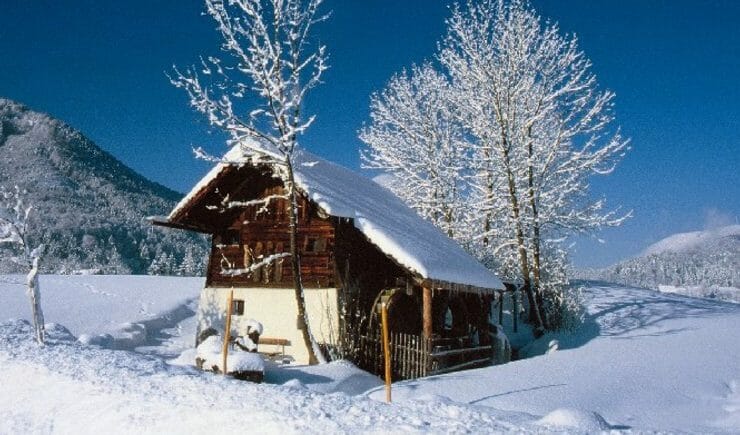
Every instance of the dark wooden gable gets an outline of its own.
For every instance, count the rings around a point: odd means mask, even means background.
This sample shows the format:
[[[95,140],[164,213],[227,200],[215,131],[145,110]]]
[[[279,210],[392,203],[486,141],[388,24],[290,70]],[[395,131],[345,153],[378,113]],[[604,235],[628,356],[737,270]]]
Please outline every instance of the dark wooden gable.
[[[229,199],[233,201],[250,201],[274,197],[268,203],[236,207],[229,211],[223,211],[214,221],[212,247],[207,276],[207,286],[266,287],[293,287],[293,277],[290,257],[285,257],[249,273],[234,273],[241,269],[245,269],[269,256],[290,252],[288,201],[278,197],[285,194],[280,179],[260,174],[256,177],[236,186],[237,190],[231,190]],[[301,274],[304,287],[331,287],[335,285],[333,259],[335,227],[330,216],[322,216],[317,206],[302,196],[298,202],[298,243],[301,256]]]
[[[169,219],[171,226],[177,226],[187,229],[213,234],[217,233],[230,226],[241,212],[242,210],[237,207],[225,209],[224,205],[230,201],[246,201],[257,198],[267,189],[282,185],[281,181],[272,175],[270,168],[265,165],[254,166],[250,165],[224,167],[222,173],[201,189],[181,210]]]
[[[283,195],[283,184],[267,164],[225,166],[209,183],[203,186],[169,220],[165,225],[212,234],[212,246],[207,273],[207,286],[264,287],[293,288],[291,258],[287,256],[252,272],[244,273],[239,272],[269,256],[289,252],[288,200],[284,199],[271,199],[267,205],[262,204],[229,206],[235,202],[248,202]],[[298,242],[301,255],[301,278],[306,288],[355,287],[350,283],[343,283],[344,278],[350,276],[360,286],[354,290],[368,297],[375,297],[380,289],[394,286],[396,282],[414,280],[414,276],[367,239],[353,224],[351,219],[325,215],[317,204],[302,195],[298,202]]]

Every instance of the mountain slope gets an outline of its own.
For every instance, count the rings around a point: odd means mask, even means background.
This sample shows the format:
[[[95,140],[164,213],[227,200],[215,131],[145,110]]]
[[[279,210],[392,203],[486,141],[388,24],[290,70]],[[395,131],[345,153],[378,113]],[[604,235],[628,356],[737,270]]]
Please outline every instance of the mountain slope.
[[[725,243],[726,239],[740,239],[740,225],[730,225],[709,230],[674,234],[659,241],[651,245],[644,250],[641,256],[657,255],[667,252],[673,252],[677,253],[705,249],[714,245],[720,245]]]
[[[734,301],[740,294],[736,289],[740,288],[740,225],[731,225],[710,230],[676,234],[668,237],[646,248],[640,256],[625,260],[613,266],[586,274],[588,278],[655,289],[661,288],[693,295],[704,295]]]
[[[101,149],[80,133],[62,122],[7,99],[0,99],[0,185],[8,187],[17,186],[26,191],[27,202],[34,207],[32,215],[31,238],[34,243],[43,242],[47,247],[44,263],[45,271],[68,272],[80,269],[91,269],[106,273],[170,273],[179,268],[188,274],[200,272],[197,262],[205,257],[205,242],[201,237],[173,231],[154,229],[144,220],[145,216],[166,214],[182,195],[144,178]],[[8,255],[1,255],[0,271],[14,271],[14,265],[2,260]]]

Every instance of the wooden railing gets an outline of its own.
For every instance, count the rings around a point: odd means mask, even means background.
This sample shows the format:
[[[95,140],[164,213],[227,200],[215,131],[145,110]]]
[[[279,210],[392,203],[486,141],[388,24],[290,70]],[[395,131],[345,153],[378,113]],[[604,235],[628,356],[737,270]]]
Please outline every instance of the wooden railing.
[[[463,369],[488,365],[492,356],[491,346],[472,346],[467,338],[447,339],[426,339],[419,335],[396,333],[391,332],[390,338],[392,381],[411,379]],[[372,373],[382,376],[384,364],[380,331],[359,336],[359,346],[355,363],[360,367]]]

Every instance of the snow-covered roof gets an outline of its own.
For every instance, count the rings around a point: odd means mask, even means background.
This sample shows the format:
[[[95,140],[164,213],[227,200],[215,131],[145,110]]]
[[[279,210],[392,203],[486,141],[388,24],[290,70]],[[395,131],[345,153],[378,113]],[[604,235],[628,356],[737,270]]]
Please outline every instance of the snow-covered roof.
[[[354,226],[372,243],[406,269],[424,279],[444,283],[469,286],[481,289],[503,289],[503,284],[494,274],[433,225],[422,218],[390,191],[369,179],[341,166],[325,160],[309,152],[301,150],[296,152],[294,162],[294,174],[297,187],[329,215],[352,219]],[[230,166],[245,161],[239,147],[234,147],[224,157],[178,204],[169,215],[169,220],[173,220],[195,198]]]

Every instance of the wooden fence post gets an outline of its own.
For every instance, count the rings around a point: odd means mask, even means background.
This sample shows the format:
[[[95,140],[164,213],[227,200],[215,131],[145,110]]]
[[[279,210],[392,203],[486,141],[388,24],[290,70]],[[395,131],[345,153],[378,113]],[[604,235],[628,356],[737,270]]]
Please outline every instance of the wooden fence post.
[[[422,315],[423,321],[423,336],[428,339],[431,338],[433,332],[432,309],[432,289],[428,286],[424,286],[422,292],[422,301],[423,311]]]
[[[228,300],[226,319],[226,322],[222,352],[222,361],[223,375],[227,375],[227,363],[228,347],[230,339],[231,318],[233,305],[233,288],[232,288],[229,295]]]
[[[387,305],[384,301],[381,305],[382,334],[385,364],[385,379],[386,401],[390,403],[391,401],[391,367],[390,352],[387,316]]]

